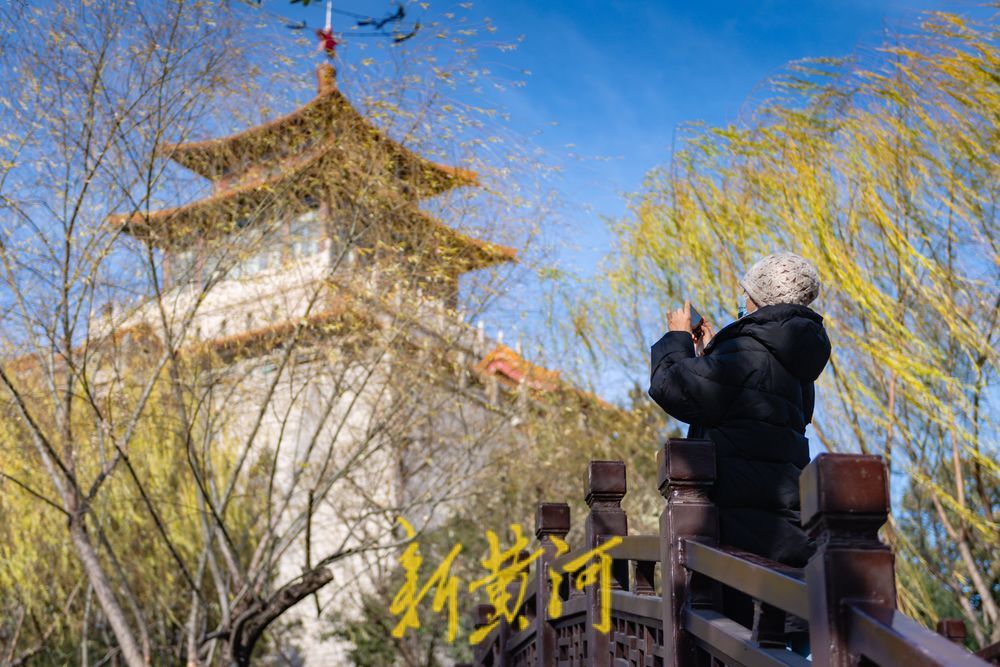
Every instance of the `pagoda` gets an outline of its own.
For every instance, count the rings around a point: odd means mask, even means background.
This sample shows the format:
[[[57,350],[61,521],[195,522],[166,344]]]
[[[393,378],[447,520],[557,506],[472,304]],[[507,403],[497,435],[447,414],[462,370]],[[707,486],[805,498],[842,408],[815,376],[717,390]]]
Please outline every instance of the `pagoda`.
[[[264,272],[280,273],[292,263],[310,260],[331,269],[330,263],[343,261],[355,273],[388,271],[395,286],[405,286],[454,308],[457,302],[458,279],[463,273],[516,259],[515,249],[472,238],[419,209],[420,201],[457,187],[478,185],[475,172],[439,164],[419,156],[378,129],[355,109],[336,85],[334,66],[325,62],[317,67],[318,93],[312,100],[287,115],[223,138],[169,145],[160,154],[214,183],[212,194],[187,204],[150,213],[114,217],[130,235],[153,245],[162,252],[164,281],[173,285],[204,282],[211,271],[209,260],[219,248],[234,248],[236,237],[257,239],[253,249],[235,260],[227,277],[246,280]],[[406,265],[405,278],[391,270]]]
[[[474,328],[454,311],[462,274],[516,260],[516,250],[466,235],[419,209],[421,201],[456,188],[479,185],[476,173],[427,160],[388,136],[359,113],[337,87],[333,65],[319,65],[317,96],[291,113],[227,137],[167,146],[160,154],[214,184],[210,195],[174,208],[113,218],[128,234],[158,249],[170,297],[138,307],[115,334],[155,339],[162,305],[177,310],[169,326],[192,333],[180,345],[196,359],[206,351],[239,370],[227,379],[240,390],[227,393],[226,435],[245,437],[255,420],[242,417],[270,405],[251,439],[282,454],[274,459],[276,485],[288,482],[304,468],[322,429],[328,450],[348,445],[356,428],[365,437],[365,423],[397,410],[408,416],[394,447],[437,439],[450,446],[438,449],[436,464],[407,469],[404,455],[390,467],[396,476],[389,484],[374,472],[366,483],[389,505],[441,483],[435,472],[456,459],[468,466],[515,436],[523,411],[549,409],[531,397],[547,394],[609,408],[574,388],[557,373],[526,361],[517,349],[487,339],[481,322]],[[397,367],[420,376],[419,400],[374,389],[342,414],[318,416],[313,398],[346,392],[338,381],[358,359],[380,369],[374,385],[398,380]],[[280,399],[263,388],[272,381],[274,351],[293,338],[307,343],[298,347],[301,373],[285,373],[286,383],[311,382],[318,392],[282,391]],[[308,664],[343,664],[340,645],[327,639],[318,621],[301,612],[302,654]],[[326,545],[345,538],[336,512],[351,494],[329,497],[315,512]],[[381,356],[357,353],[380,330],[405,330]],[[291,581],[301,574],[302,554],[291,550],[279,563],[279,581]],[[363,562],[340,565],[344,585],[359,589],[368,570]],[[368,480],[366,465],[379,466],[379,459],[352,464],[358,479]],[[466,431],[472,424],[483,432],[470,440]],[[329,426],[350,416],[350,429]]]

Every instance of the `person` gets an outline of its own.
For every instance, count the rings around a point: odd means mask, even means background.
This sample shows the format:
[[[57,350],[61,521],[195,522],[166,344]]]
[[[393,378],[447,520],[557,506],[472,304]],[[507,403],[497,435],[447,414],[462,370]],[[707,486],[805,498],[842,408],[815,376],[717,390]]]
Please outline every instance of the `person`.
[[[814,548],[800,525],[798,477],[809,461],[809,446],[805,430],[812,417],[815,401],[814,384],[829,360],[831,347],[821,316],[808,307],[819,295],[820,283],[816,269],[806,260],[790,252],[766,256],[748,270],[740,282],[747,305],[747,313],[714,334],[709,321],[692,334],[689,302],[668,315],[668,332],[651,347],[650,397],[671,416],[690,425],[687,437],[711,439],[716,449],[717,474],[713,497],[719,510],[720,543],[796,567],[804,566]],[[728,589],[723,600],[729,616],[749,627],[752,617],[752,601]],[[805,622],[795,618],[785,628],[801,635]]]

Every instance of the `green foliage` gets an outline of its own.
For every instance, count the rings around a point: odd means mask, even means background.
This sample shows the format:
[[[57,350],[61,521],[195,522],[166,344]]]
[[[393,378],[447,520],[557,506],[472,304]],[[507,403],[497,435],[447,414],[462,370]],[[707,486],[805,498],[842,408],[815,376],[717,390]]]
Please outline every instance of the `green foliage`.
[[[478,559],[485,553],[485,539],[482,526],[461,516],[453,516],[442,524],[417,535],[421,556],[424,560],[420,573],[420,582],[425,581],[455,544],[462,544],[462,551],[450,571],[461,583],[459,594],[460,611],[458,636],[452,644],[447,641],[448,620],[446,612],[435,613],[431,609],[429,596],[419,612],[420,628],[409,630],[403,638],[397,639],[390,634],[400,619],[389,612],[390,605],[404,579],[404,572],[397,562],[389,564],[380,578],[374,592],[363,593],[355,610],[348,612],[332,612],[326,616],[330,628],[329,635],[349,642],[352,647],[349,653],[354,667],[440,667],[471,659],[471,648],[468,643],[473,609],[477,600],[466,593],[463,587],[470,581],[483,575]]]

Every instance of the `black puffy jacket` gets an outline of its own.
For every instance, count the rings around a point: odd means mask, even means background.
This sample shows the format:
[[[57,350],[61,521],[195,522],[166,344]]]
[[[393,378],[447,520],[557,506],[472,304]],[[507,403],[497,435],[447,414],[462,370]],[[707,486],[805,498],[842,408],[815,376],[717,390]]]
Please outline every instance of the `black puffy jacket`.
[[[706,348],[704,356],[696,357],[690,333],[669,331],[651,348],[651,378],[649,396],[670,415],[691,425],[688,437],[710,439],[715,443],[717,460],[716,502],[720,509],[720,536],[723,543],[794,566],[803,566],[812,550],[799,524],[799,474],[809,460],[808,441],[804,434],[814,408],[814,383],[827,363],[832,349],[819,314],[802,305],[778,304],[761,308],[721,329]]]

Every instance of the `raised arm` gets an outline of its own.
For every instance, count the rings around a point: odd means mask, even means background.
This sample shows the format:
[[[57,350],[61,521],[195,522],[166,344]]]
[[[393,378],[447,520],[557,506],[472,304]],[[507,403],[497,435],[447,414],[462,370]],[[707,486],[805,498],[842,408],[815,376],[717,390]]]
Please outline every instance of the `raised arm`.
[[[673,417],[686,423],[710,426],[720,423],[733,396],[738,389],[732,378],[726,378],[734,362],[733,354],[727,354],[724,349],[716,349],[709,356],[697,357],[690,332],[682,331],[669,331],[651,347],[651,377],[648,394],[661,408]]]

